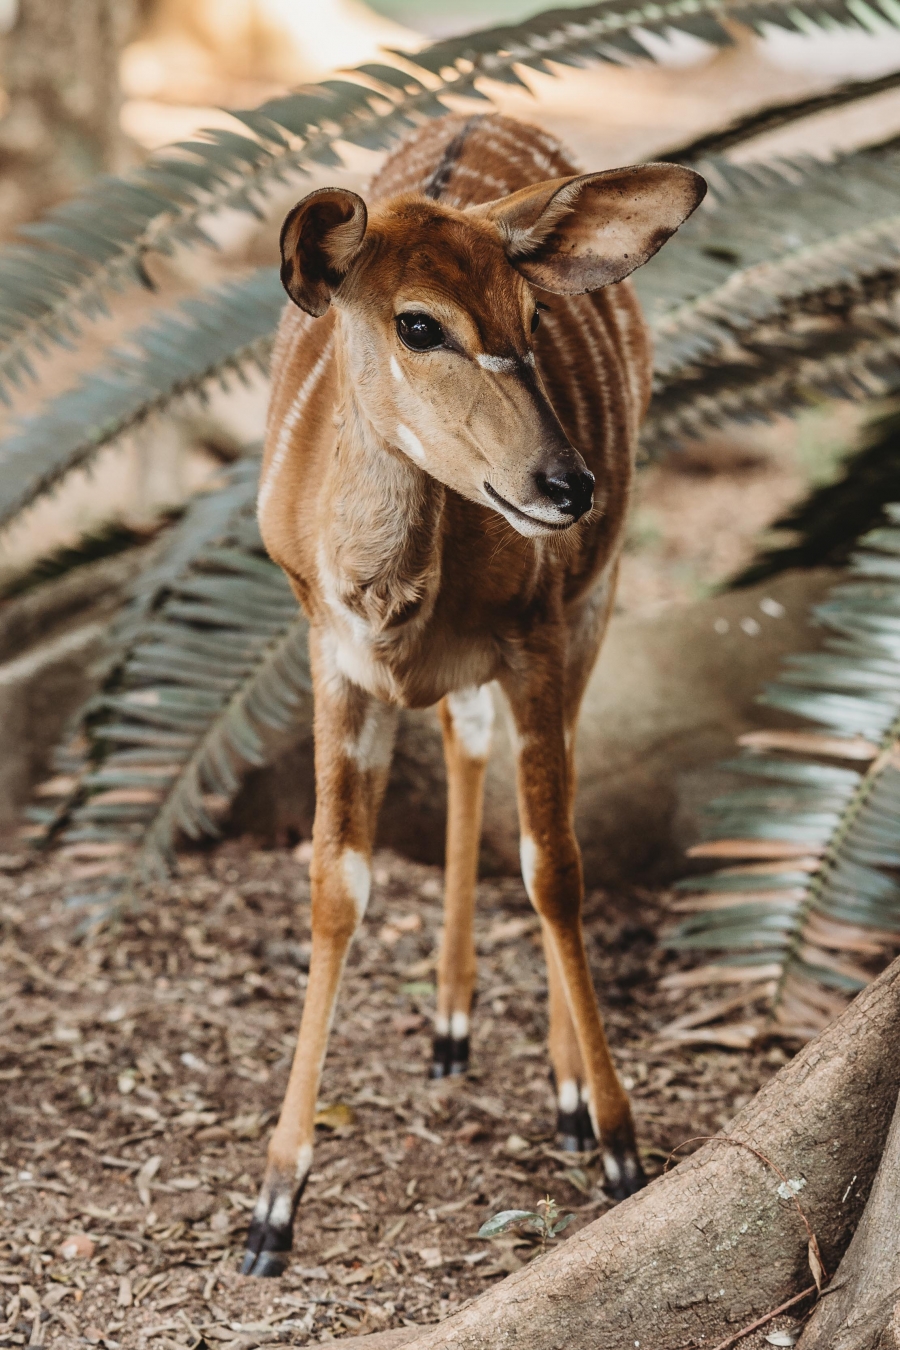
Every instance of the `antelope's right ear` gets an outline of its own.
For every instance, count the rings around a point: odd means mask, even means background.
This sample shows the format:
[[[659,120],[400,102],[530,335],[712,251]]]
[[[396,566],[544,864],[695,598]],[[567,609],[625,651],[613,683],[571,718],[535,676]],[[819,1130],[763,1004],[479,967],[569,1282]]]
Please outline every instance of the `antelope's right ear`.
[[[327,312],[333,295],[347,275],[361,247],[367,226],[367,211],[364,201],[354,192],[336,188],[324,188],[313,192],[299,202],[289,213],[283,225],[280,238],[282,283],[292,301],[313,317],[320,317]]]

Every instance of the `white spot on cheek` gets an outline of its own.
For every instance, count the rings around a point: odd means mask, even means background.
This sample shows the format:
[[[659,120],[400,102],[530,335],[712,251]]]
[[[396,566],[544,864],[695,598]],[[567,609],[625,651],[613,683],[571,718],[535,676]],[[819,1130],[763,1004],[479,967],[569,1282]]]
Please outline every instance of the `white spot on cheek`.
[[[390,370],[395,380],[402,383],[404,379],[403,373],[395,355],[392,354],[390,360]]]
[[[454,730],[467,754],[474,759],[486,759],[490,749],[494,716],[494,707],[489,685],[484,685],[451,693],[447,699]]]
[[[534,901],[534,884],[537,862],[537,847],[530,835],[522,835],[520,842],[520,855],[522,875],[526,891],[530,900]]]
[[[467,1037],[469,1033],[469,1018],[467,1014],[460,1012],[456,1012],[452,1014],[450,1025],[450,1033],[454,1040],[461,1040]]]
[[[437,1014],[434,1021],[435,1033],[439,1036],[447,1036],[450,1032],[450,1022],[444,1015]]]
[[[568,1079],[561,1082],[558,1093],[558,1102],[561,1112],[572,1113],[577,1109],[579,1102],[579,1088],[577,1082],[573,1079]]]
[[[515,362],[513,359],[481,353],[476,356],[477,363],[484,369],[499,373],[513,373],[515,370]]]
[[[345,886],[356,907],[358,921],[364,916],[368,903],[371,884],[371,872],[366,858],[357,850],[347,849],[343,852],[341,862]]]
[[[524,362],[527,366],[534,367],[536,363],[534,352],[529,349],[524,358]]]
[[[419,463],[425,463],[425,452],[421,440],[404,424],[400,423],[397,427],[397,435],[401,444],[410,456]]]

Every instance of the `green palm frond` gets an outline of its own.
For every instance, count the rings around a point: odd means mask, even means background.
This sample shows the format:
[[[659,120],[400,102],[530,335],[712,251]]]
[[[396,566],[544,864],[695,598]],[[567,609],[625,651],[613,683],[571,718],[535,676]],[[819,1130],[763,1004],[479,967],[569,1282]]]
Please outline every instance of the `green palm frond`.
[[[692,984],[705,974],[711,983],[747,980],[746,1002],[763,1006],[752,1025],[757,1035],[769,1030],[805,1037],[815,1033],[900,942],[900,695],[900,504],[887,507],[888,524],[866,535],[849,565],[849,580],[835,588],[813,614],[831,632],[822,651],[789,658],[780,679],[761,696],[764,704],[814,723],[816,730],[754,733],[744,741],[754,749],[725,766],[747,780],[747,786],[709,803],[711,822],[705,842],[691,851],[695,857],[732,861],[733,866],[682,882],[676,909],[688,914],[666,941],[679,951],[716,952],[715,964],[691,975]]]
[[[148,252],[169,252],[176,246],[210,242],[201,227],[204,216],[228,208],[260,213],[264,194],[292,173],[341,162],[336,147],[342,141],[374,149],[388,148],[409,128],[448,109],[443,97],[486,98],[478,83],[484,79],[524,85],[519,69],[552,72],[553,65],[626,60],[649,56],[636,31],[685,31],[720,46],[732,41],[716,16],[727,15],[760,31],[772,24],[799,31],[842,24],[873,29],[899,25],[900,13],[894,0],[758,0],[735,4],[714,0],[657,0],[640,3],[606,0],[576,9],[551,10],[513,26],[489,29],[439,42],[412,56],[399,52],[400,64],[374,63],[246,111],[233,112],[243,131],[210,130],[153,156],[144,166],[122,177],[99,179],[87,192],[21,231],[24,241],[0,254],[0,396],[9,397],[9,386],[32,374],[31,355],[52,342],[66,342],[84,319],[102,311],[106,292],[133,279],[149,285],[145,262]]]
[[[790,415],[805,407],[820,405],[825,398],[858,400],[877,399],[894,394],[900,386],[900,311],[893,295],[878,302],[829,311],[824,304],[822,314],[800,316],[797,322],[762,329],[716,368],[698,372],[687,369],[680,378],[667,383],[661,380],[642,433],[646,447],[657,449],[708,434],[711,428],[731,422],[767,421],[779,413]]]
[[[702,134],[688,142],[678,143],[659,153],[659,160],[691,164],[703,159],[720,156],[737,146],[811,117],[859,102],[900,87],[900,72],[891,72],[873,78],[842,82],[821,93],[769,103],[736,118],[725,126]]]
[[[900,153],[894,144],[845,155],[834,161],[734,166],[720,161],[702,166],[719,191],[711,209],[699,212],[634,279],[654,331],[655,357],[654,403],[645,436],[646,445],[682,440],[729,420],[748,420],[794,410],[824,395],[867,397],[894,388],[900,316],[896,301],[900,264]]]
[[[248,459],[230,469],[223,488],[198,499],[176,529],[155,567],[139,581],[113,639],[103,688],[82,711],[78,732],[57,760],[58,776],[49,784],[40,807],[30,813],[37,834],[74,859],[90,879],[92,904],[114,905],[137,880],[166,870],[177,835],[217,834],[216,817],[233,797],[247,766],[263,764],[276,740],[308,713],[309,675],[305,624],[283,572],[265,557],[254,514],[259,461]]]
[[[264,372],[272,335],[286,298],[276,268],[259,268],[245,279],[209,291],[180,305],[127,337],[123,347],[73,389],[52,400],[0,445],[0,528],[37,498],[56,487],[71,470],[87,467],[101,449],[187,395],[201,393],[207,384],[255,366]]]
[[[729,584],[734,587],[753,585],[788,569],[844,565],[858,535],[884,522],[885,504],[900,499],[900,412],[896,407],[887,414],[874,419],[867,428],[861,444],[844,461],[839,479],[816,488],[805,498],[773,523],[770,529],[790,531],[797,537],[790,544],[765,550]],[[900,387],[900,344],[898,340],[893,386]]]

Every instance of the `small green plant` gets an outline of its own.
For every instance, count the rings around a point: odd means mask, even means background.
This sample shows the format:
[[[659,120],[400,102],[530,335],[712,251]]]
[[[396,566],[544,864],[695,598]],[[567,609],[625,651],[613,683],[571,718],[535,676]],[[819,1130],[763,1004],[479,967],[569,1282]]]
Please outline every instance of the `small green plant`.
[[[549,1196],[538,1202],[537,1211],[509,1210],[500,1212],[485,1222],[478,1231],[478,1238],[488,1239],[500,1236],[515,1228],[530,1230],[539,1236],[541,1254],[545,1250],[547,1243],[564,1230],[575,1217],[572,1212],[560,1218],[559,1208],[553,1198]]]

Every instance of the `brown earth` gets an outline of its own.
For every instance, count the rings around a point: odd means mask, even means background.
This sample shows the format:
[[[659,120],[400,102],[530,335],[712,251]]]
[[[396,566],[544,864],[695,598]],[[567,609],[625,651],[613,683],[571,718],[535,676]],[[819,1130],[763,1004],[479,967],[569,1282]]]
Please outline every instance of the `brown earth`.
[[[536,1253],[526,1240],[478,1241],[478,1225],[502,1208],[531,1208],[547,1193],[576,1218],[566,1237],[606,1208],[594,1159],[554,1152],[553,1107],[545,1056],[545,980],[535,921],[518,880],[499,879],[480,886],[477,931],[480,967],[471,1078],[446,1084],[426,1083],[434,955],[441,915],[441,872],[380,853],[370,911],[351,954],[322,1087],[322,1120],[313,1175],[298,1219],[293,1263],[281,1281],[253,1281],[236,1274],[269,1131],[284,1087],[298,1019],[310,940],[306,851],[252,851],[237,843],[183,857],[178,878],[146,895],[142,908],[87,940],[73,940],[85,913],[64,899],[91,884],[60,859],[23,868],[24,859],[0,858],[1,956],[0,1294],[0,1345],[206,1347],[240,1350],[272,1342],[295,1344],[441,1319]],[[722,1049],[666,1045],[657,1034],[693,997],[674,1002],[658,983],[677,964],[654,944],[665,917],[665,896],[636,891],[588,895],[586,919],[590,954],[617,1063],[632,1095],[645,1166],[656,1175],[675,1145],[721,1128],[787,1056],[778,1044],[738,1055]],[[63,1259],[63,1242],[79,1233],[89,1254]]]

